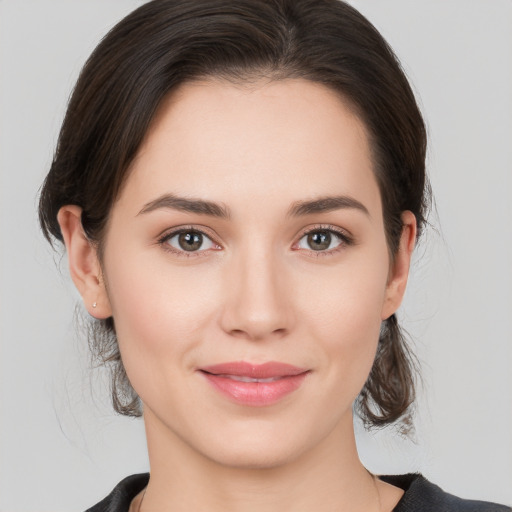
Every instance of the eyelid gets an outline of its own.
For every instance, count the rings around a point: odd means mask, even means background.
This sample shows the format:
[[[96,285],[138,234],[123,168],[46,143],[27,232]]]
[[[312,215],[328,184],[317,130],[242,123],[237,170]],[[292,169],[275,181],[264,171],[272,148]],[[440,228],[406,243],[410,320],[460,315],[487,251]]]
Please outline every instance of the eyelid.
[[[354,237],[347,231],[337,226],[326,224],[319,224],[303,229],[301,232],[293,246],[292,249],[297,250],[303,250],[317,257],[320,256],[327,256],[332,255],[347,247],[355,244]],[[332,249],[321,251],[302,249],[298,247],[300,240],[311,233],[317,232],[318,231],[327,231],[333,234],[342,241],[339,245]]]
[[[217,240],[216,235],[212,234],[211,230],[205,226],[191,225],[185,225],[183,226],[178,226],[167,229],[157,236],[157,244],[161,246],[165,250],[176,255],[186,257],[194,257],[205,256],[207,252],[214,250],[216,251],[223,247]],[[196,232],[201,234],[210,240],[218,248],[212,249],[213,248],[194,251],[179,250],[167,243],[171,238],[185,232]]]

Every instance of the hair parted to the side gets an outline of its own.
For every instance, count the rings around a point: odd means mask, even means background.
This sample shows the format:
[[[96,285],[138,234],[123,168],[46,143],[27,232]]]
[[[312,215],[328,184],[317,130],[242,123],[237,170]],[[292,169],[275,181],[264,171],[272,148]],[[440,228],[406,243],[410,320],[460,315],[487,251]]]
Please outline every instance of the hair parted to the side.
[[[377,30],[355,9],[339,0],[154,0],[141,6],[116,25],[101,42],[85,64],[70,100],[51,167],[41,191],[39,213],[41,226],[46,238],[63,241],[56,215],[62,206],[72,204],[81,206],[83,230],[101,255],[109,212],[127,177],[130,166],[163,99],[178,86],[189,81],[212,78],[243,84],[265,79],[269,81],[300,78],[323,84],[335,91],[350,104],[365,125],[369,135],[375,174],[381,194],[386,235],[391,258],[396,254],[402,229],[401,212],[411,210],[416,217],[419,237],[424,226],[431,191],[425,174],[426,134],[424,123],[410,86],[394,54]],[[414,400],[414,362],[394,314],[383,325],[374,366],[356,404],[356,409],[367,426],[380,426],[400,420],[404,426],[410,422],[410,407]],[[142,414],[140,402],[125,373],[118,347],[113,318],[93,321],[89,335],[92,352],[111,367],[113,404],[117,412],[134,416]]]

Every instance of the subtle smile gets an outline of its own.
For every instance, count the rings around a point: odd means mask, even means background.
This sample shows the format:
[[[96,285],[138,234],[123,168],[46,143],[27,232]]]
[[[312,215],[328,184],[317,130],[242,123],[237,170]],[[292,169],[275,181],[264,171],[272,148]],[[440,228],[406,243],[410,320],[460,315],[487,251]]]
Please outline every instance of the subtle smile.
[[[257,365],[241,361],[225,363],[204,367],[198,369],[215,389],[240,405],[258,406],[267,406],[275,403],[299,388],[310,370],[279,362],[269,362]]]

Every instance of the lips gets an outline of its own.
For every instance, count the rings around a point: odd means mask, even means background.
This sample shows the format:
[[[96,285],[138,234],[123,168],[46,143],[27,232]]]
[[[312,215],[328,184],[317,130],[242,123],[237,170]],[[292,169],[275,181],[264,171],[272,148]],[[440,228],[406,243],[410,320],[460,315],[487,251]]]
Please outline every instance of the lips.
[[[283,363],[275,362],[269,362],[257,365],[241,361],[243,362],[231,362],[199,368],[199,371],[213,387],[216,390],[231,400],[241,405],[260,406],[266,406],[276,403],[300,387],[310,370]]]

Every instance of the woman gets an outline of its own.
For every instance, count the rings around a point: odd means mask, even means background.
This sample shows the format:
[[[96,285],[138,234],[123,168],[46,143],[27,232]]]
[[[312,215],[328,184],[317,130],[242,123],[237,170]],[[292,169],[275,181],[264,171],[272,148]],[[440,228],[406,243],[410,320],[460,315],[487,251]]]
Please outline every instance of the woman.
[[[408,429],[414,393],[413,364],[395,315],[404,295],[413,248],[424,226],[429,197],[425,171],[426,130],[411,90],[391,50],[372,26],[353,9],[338,1],[158,1],[144,5],[115,27],[94,52],[83,71],[70,102],[51,169],[41,193],[40,216],[45,235],[65,242],[71,275],[91,316],[96,319],[94,338],[97,351],[113,364],[113,406],[123,414],[144,416],[152,474],[129,477],[92,510],[451,510],[508,510],[498,505],[458,500],[416,475],[380,478],[366,471],[356,452],[352,413],[354,406],[369,427],[397,422]]]

